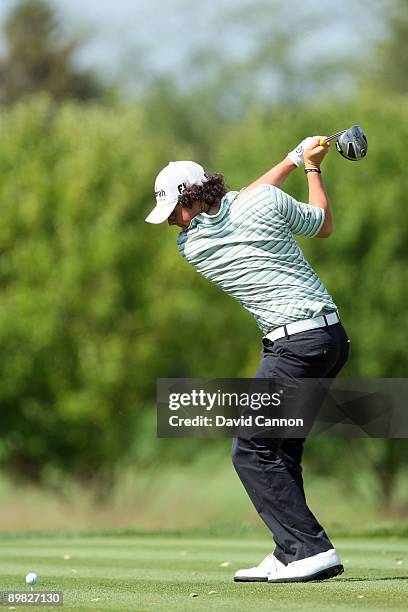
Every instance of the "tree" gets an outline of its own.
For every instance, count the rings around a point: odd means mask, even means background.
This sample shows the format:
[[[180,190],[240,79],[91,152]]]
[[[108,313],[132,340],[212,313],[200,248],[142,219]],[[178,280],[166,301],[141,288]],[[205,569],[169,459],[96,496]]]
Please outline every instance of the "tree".
[[[22,0],[13,10],[6,21],[4,34],[7,48],[6,58],[0,63],[0,103],[11,104],[25,95],[37,92],[47,92],[57,101],[67,98],[87,100],[99,97],[103,94],[103,88],[93,73],[75,68],[73,59],[79,45],[78,39],[64,36],[56,14],[47,0]]]
[[[385,39],[378,43],[374,54],[370,55],[373,59],[372,63],[368,67],[368,74],[363,80],[363,85],[373,88],[387,91],[387,93],[408,94],[408,74],[407,70],[408,58],[408,0],[396,0],[395,2],[386,4],[385,30],[386,34]]]

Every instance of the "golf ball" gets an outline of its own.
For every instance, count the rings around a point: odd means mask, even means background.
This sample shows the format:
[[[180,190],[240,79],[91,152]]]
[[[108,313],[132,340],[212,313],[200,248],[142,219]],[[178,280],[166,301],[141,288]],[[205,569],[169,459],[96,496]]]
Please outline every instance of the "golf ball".
[[[25,579],[26,583],[30,585],[36,584],[38,582],[38,578],[37,574],[33,572],[29,572],[26,576]]]

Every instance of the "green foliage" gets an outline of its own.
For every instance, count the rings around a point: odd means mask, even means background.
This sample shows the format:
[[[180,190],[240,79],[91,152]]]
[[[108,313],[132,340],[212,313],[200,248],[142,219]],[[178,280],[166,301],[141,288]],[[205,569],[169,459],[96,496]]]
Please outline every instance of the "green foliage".
[[[0,151],[0,198],[3,222],[0,229],[0,275],[2,286],[0,301],[0,345],[4,358],[0,366],[0,398],[3,408],[1,456],[4,465],[23,475],[38,478],[49,463],[85,477],[101,472],[128,448],[135,433],[132,426],[146,406],[155,402],[155,379],[159,376],[206,374],[214,377],[219,371],[219,361],[229,365],[223,371],[231,376],[244,367],[251,344],[242,345],[254,324],[241,336],[235,331],[246,323],[245,314],[213,287],[208,287],[175,253],[175,234],[161,227],[144,226],[144,217],[153,204],[152,184],[158,169],[171,157],[181,158],[184,154],[169,134],[164,148],[160,135],[147,128],[143,109],[84,107],[66,104],[59,109],[44,97],[2,112],[3,142]],[[220,332],[215,355],[199,341]],[[218,310],[208,316],[208,303],[217,302]]]
[[[3,222],[0,232],[2,294],[0,312],[2,330],[0,343],[4,356],[1,366],[1,400],[6,416],[3,422],[2,458],[21,472],[36,475],[50,458],[61,467],[89,475],[103,467],[103,462],[118,455],[124,447],[129,435],[127,426],[137,405],[153,390],[142,366],[155,359],[143,313],[148,310],[148,290],[143,286],[160,249],[142,227],[143,214],[151,200],[151,177],[156,167],[162,163],[157,138],[143,131],[143,113],[138,109],[114,113],[93,107],[84,112],[80,107],[66,105],[60,112],[45,98],[3,113],[2,122],[5,126],[0,154],[2,173],[0,189]],[[149,152],[144,149],[147,140],[152,144]]]
[[[47,92],[56,100],[71,98],[86,100],[101,97],[104,92],[95,75],[88,71],[82,71],[74,67],[73,57],[80,42],[74,38],[67,40],[56,14],[48,0],[22,0],[15,7],[7,19],[5,26],[5,37],[7,49],[7,56],[0,64],[0,102],[8,104],[15,102],[25,95],[37,92]]]
[[[408,297],[408,272],[406,264],[408,237],[405,200],[408,183],[405,170],[405,142],[408,136],[408,114],[400,107],[398,100],[364,101],[359,104],[318,108],[303,108],[294,114],[278,108],[269,113],[254,113],[218,141],[214,165],[225,171],[229,184],[237,188],[251,181],[279,160],[286,151],[307,134],[323,133],[327,134],[358,122],[366,129],[369,145],[368,156],[361,162],[344,161],[335,150],[331,151],[323,167],[325,180],[334,210],[335,232],[328,240],[301,240],[302,248],[333,295],[351,339],[351,357],[345,373],[350,377],[405,377],[408,365],[405,339],[408,334],[408,321],[403,307]],[[303,172],[296,172],[283,188],[300,200],[307,200],[307,186]]]
[[[144,217],[154,204],[152,190],[155,174],[171,159],[210,159],[209,171],[223,171],[230,187],[237,190],[272,166],[306,134],[333,131],[359,121],[367,132],[370,147],[367,158],[359,163],[345,161],[333,150],[323,167],[335,214],[335,234],[328,240],[303,240],[304,251],[333,294],[352,341],[352,355],[343,375],[351,377],[366,376],[403,377],[407,370],[406,338],[408,326],[403,307],[407,300],[405,197],[407,182],[404,164],[404,142],[408,135],[408,114],[397,102],[361,100],[357,105],[299,109],[296,114],[281,107],[267,113],[251,110],[239,124],[225,123],[214,132],[211,156],[205,139],[197,141],[192,110],[187,132],[182,120],[183,100],[172,100],[178,121],[172,121],[173,109],[159,125],[153,119],[158,116],[159,100],[155,98],[156,109],[141,105],[106,107],[66,103],[57,107],[48,97],[38,97],[1,112],[2,144],[0,151],[0,202],[2,222],[0,226],[0,351],[0,398],[2,409],[0,461],[11,473],[36,478],[49,477],[53,469],[86,478],[96,475],[113,476],[116,461],[190,460],[214,441],[158,441],[144,423],[155,401],[155,383],[157,376],[216,377],[252,376],[258,363],[260,334],[250,316],[235,302],[196,273],[176,252],[174,227],[144,225]],[[404,452],[393,453],[392,443],[379,441],[369,456],[371,469],[378,470],[387,462],[380,476],[383,494],[406,460]],[[298,170],[284,188],[300,199],[307,198],[305,175]],[[321,472],[320,440],[310,444],[309,466]],[[323,451],[336,462],[346,450],[343,441]]]
[[[408,55],[408,0],[395,0],[391,3],[386,3],[385,21],[385,38],[379,42],[366,66],[366,72],[362,80],[363,85],[375,95],[380,91],[386,91],[387,95],[394,94],[406,95],[408,91],[408,75],[407,71]]]

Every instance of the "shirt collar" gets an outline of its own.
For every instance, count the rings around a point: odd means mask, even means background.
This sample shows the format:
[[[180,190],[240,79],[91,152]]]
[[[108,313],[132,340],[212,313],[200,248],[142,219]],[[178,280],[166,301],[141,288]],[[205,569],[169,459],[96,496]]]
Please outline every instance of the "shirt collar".
[[[204,212],[197,215],[191,220],[190,224],[187,229],[188,230],[195,228],[199,224],[206,226],[210,226],[218,223],[224,218],[227,213],[229,209],[230,205],[237,195],[239,193],[235,191],[231,191],[224,195],[221,201],[219,210],[214,215],[210,215]]]

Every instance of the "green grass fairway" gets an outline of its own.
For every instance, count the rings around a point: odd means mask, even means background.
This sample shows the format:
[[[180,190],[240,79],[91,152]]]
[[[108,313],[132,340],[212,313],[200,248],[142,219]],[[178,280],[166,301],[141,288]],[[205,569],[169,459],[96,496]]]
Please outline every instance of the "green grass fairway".
[[[339,538],[334,540],[347,570],[342,576],[322,583],[292,584],[236,583],[232,581],[233,572],[239,568],[256,564],[272,547],[266,538],[242,536],[223,536],[188,534],[176,536],[124,534],[79,533],[75,535],[65,534],[0,534],[0,562],[1,590],[28,589],[23,581],[27,572],[34,571],[41,577],[37,588],[64,591],[65,604],[61,610],[154,610],[179,611],[186,610],[243,612],[265,610],[308,610],[312,611],[357,610],[391,610],[405,612],[408,608],[408,539],[395,537],[379,538]],[[48,609],[35,607],[19,606],[16,610]]]

